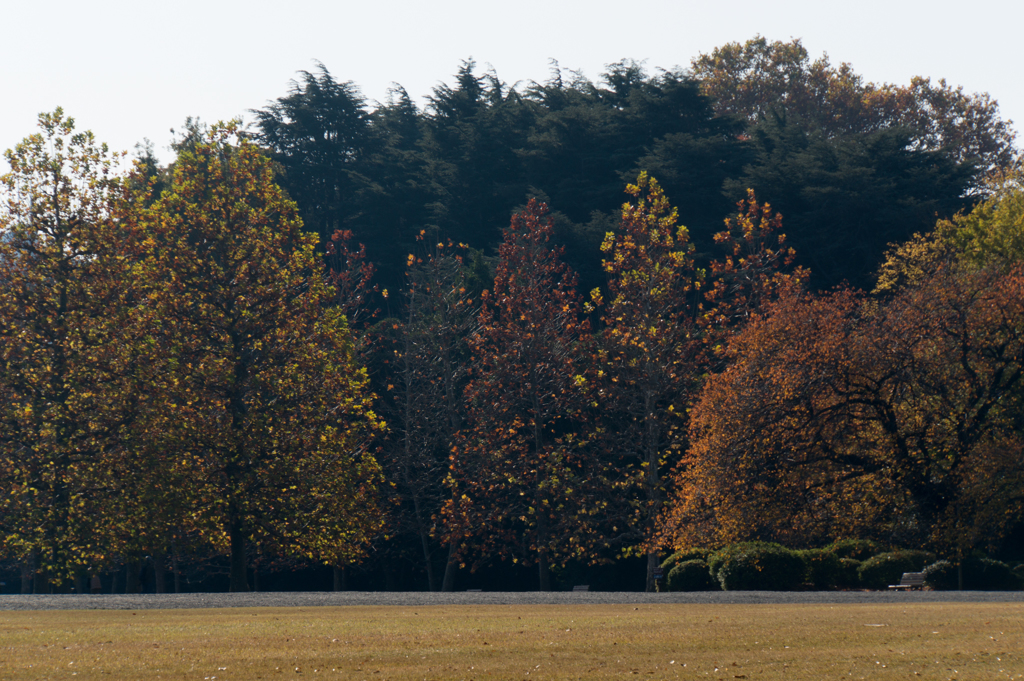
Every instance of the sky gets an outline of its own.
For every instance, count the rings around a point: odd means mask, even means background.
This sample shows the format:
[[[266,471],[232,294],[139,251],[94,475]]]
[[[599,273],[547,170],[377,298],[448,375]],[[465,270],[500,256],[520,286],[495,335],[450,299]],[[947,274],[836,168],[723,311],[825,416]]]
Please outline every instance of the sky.
[[[771,40],[801,39],[813,59],[826,52],[833,64],[848,62],[868,81],[904,84],[916,75],[945,79],[969,92],[986,92],[999,101],[1002,117],[1014,120],[1019,131],[1024,123],[1024,79],[1020,78],[1021,51],[1018,32],[1024,23],[1024,3],[986,0],[921,2],[904,0],[846,2],[797,0],[710,2],[655,0],[628,2],[544,0],[493,1],[293,0],[286,2],[215,0],[168,0],[159,3],[117,0],[4,0],[0,15],[5,31],[0,46],[0,149],[10,148],[35,130],[37,113],[59,107],[115,150],[130,150],[146,137],[164,162],[169,161],[171,132],[192,115],[207,122],[252,116],[248,113],[287,93],[291,78],[321,61],[338,81],[353,81],[370,101],[384,101],[392,84],[398,82],[420,103],[438,83],[451,82],[463,59],[475,58],[481,72],[491,67],[506,84],[546,80],[552,59],[595,80],[608,64],[627,58],[643,61],[648,69],[686,67],[692,58],[729,42],[743,42],[759,34]]]

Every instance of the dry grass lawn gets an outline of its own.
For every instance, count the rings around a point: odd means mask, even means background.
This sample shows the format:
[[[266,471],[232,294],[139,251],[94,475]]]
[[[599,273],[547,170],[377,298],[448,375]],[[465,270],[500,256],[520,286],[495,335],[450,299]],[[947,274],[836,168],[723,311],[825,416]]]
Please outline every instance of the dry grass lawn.
[[[188,679],[205,680],[309,678],[370,679],[751,679],[1024,679],[1024,606],[1017,604],[925,604],[917,605],[632,605],[289,608],[119,611],[0,611],[0,679]]]

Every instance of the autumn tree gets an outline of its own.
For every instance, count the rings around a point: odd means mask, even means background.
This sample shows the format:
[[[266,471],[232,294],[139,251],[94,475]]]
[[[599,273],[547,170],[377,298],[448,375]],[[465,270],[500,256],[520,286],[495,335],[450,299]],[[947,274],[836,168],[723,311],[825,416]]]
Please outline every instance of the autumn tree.
[[[604,500],[592,490],[602,485],[603,469],[581,435],[588,411],[594,407],[592,355],[589,324],[584,320],[574,274],[559,259],[560,250],[548,244],[553,230],[544,204],[532,200],[523,212],[515,215],[505,233],[493,289],[484,299],[478,331],[471,341],[473,360],[471,379],[466,389],[467,419],[451,453],[451,498],[445,508],[445,530],[452,541],[458,541],[462,557],[472,550],[538,565],[540,590],[551,590],[550,566],[587,553]]]
[[[632,201],[623,206],[620,227],[605,237],[603,266],[608,276],[608,301],[597,290],[592,295],[595,305],[601,309],[603,325],[600,355],[602,406],[600,436],[605,446],[615,452],[616,469],[622,474],[620,496],[631,504],[630,517],[618,520],[623,527],[621,539],[629,536],[628,548],[643,547],[647,552],[647,590],[654,591],[654,568],[658,565],[657,520],[666,496],[665,474],[679,461],[687,443],[687,413],[705,378],[719,363],[714,349],[784,288],[800,283],[802,272],[784,272],[793,259],[792,250],[782,244],[781,217],[750,193],[714,239],[725,252],[702,269],[697,266],[687,229],[677,223],[677,216],[657,181],[642,172],[636,183],[626,187]]]
[[[325,277],[316,250],[317,236],[304,233],[294,205],[274,182],[271,162],[231,124],[204,129],[196,142],[179,150],[169,188],[150,207],[144,196],[138,199],[135,219],[150,232],[146,265],[154,291],[151,302],[162,322],[156,332],[166,349],[163,415],[149,424],[150,432],[170,433],[176,458],[193,472],[187,489],[188,523],[206,533],[215,545],[230,552],[231,591],[247,591],[246,548],[252,543],[267,551],[310,558],[333,564],[354,559],[378,525],[374,488],[380,469],[365,447],[366,437],[381,425],[372,410],[365,372],[357,367],[346,319],[331,303],[336,293]]]
[[[456,244],[428,240],[426,233],[420,235],[420,255],[409,254],[403,317],[385,320],[377,325],[383,346],[377,382],[382,385],[382,412],[389,422],[389,435],[378,455],[396,501],[389,530],[392,534],[407,533],[414,537],[421,550],[430,591],[454,589],[455,543],[439,544],[447,534],[435,524],[443,521],[438,515],[450,492],[444,483],[449,469],[449,454],[466,416],[463,392],[469,372],[469,339],[476,328],[479,303],[467,291],[467,267]]]
[[[118,155],[111,153],[88,132],[75,132],[75,123],[60,110],[39,115],[39,131],[4,154],[12,170],[2,177],[3,205],[0,209],[0,541],[7,552],[34,561],[42,577],[58,584],[72,576],[79,567],[105,563],[115,551],[124,519],[110,512],[112,502],[123,488],[115,472],[124,451],[121,441],[146,397],[139,390],[135,368],[138,337],[133,282],[138,273],[129,250],[133,239],[116,217],[123,184],[117,173]]]
[[[603,435],[607,446],[616,452],[624,479],[623,498],[632,500],[632,507],[620,521],[623,536],[633,530],[632,545],[652,536],[664,496],[662,472],[678,456],[681,439],[676,432],[685,427],[685,413],[689,399],[696,390],[703,365],[704,349],[701,272],[696,269],[686,228],[678,224],[676,215],[656,180],[642,173],[636,183],[625,188],[632,200],[623,206],[619,230],[608,233],[602,246],[604,268],[609,277],[607,305],[597,289],[592,294],[595,305],[601,307],[604,326],[601,345]],[[660,561],[657,550],[648,552],[646,590],[654,591],[654,570]]]
[[[969,213],[961,213],[938,223],[935,236],[965,257],[970,262],[979,266],[990,265],[1005,268],[1024,261],[1024,159],[1020,159],[1012,166],[990,176],[986,185],[986,198],[978,203]]]
[[[915,77],[908,86],[867,83],[848,63],[832,66],[827,54],[813,60],[798,38],[785,43],[758,36],[743,43],[728,43],[693,59],[691,65],[704,93],[711,97],[718,113],[742,116],[753,123],[782,111],[795,120],[830,137],[902,126],[911,131],[915,146],[924,150],[948,150],[957,163],[974,162],[985,172],[1009,166],[1014,157],[1015,134],[1009,122],[1000,118],[996,101],[986,94],[970,94],[941,80],[934,84],[929,78]]]
[[[930,542],[936,548],[959,554],[996,536],[1020,516],[1024,499],[1024,470],[1021,466],[1019,433],[1024,278],[1019,270],[968,267],[944,263],[885,299],[873,301],[846,289],[818,297],[793,292],[748,326],[730,344],[731,365],[725,372],[710,379],[692,416],[690,450],[680,469],[672,509],[664,516],[663,535],[677,546],[698,542],[722,543],[747,538],[772,538],[795,542],[878,531],[890,539]]]

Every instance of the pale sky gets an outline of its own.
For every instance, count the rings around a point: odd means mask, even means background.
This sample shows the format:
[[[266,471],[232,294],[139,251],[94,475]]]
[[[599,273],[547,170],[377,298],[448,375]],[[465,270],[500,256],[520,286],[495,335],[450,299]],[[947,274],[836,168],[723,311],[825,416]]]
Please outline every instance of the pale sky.
[[[171,128],[180,128],[187,115],[209,122],[241,116],[286,93],[290,78],[322,61],[338,80],[352,80],[369,100],[383,100],[392,82],[399,82],[420,102],[440,81],[451,83],[462,59],[475,58],[482,71],[491,65],[505,83],[547,79],[551,58],[596,80],[606,64],[625,58],[644,60],[647,68],[687,66],[693,57],[730,41],[742,42],[759,34],[771,40],[801,39],[813,58],[827,52],[833,64],[848,62],[868,81],[904,84],[914,75],[942,78],[971,92],[987,92],[999,101],[1002,116],[1024,124],[1024,80],[1020,76],[1024,4],[1020,0],[920,1],[743,0],[723,3],[657,0],[635,2],[532,0],[502,3],[464,0],[406,1],[294,0],[290,2],[202,0],[143,2],[136,0],[0,0],[1,62],[0,149],[7,149],[35,130],[36,114],[58,106],[114,149],[130,150],[148,136],[165,162]]]

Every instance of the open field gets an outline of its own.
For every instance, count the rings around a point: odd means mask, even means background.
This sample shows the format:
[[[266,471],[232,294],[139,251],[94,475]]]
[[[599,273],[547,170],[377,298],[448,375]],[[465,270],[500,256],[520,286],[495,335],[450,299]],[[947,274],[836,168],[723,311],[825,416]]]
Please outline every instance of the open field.
[[[275,679],[287,677],[363,679],[597,679],[624,678],[675,679],[1004,679],[1024,678],[1024,603],[746,605],[728,604],[373,606],[235,609],[0,611],[0,679]]]

